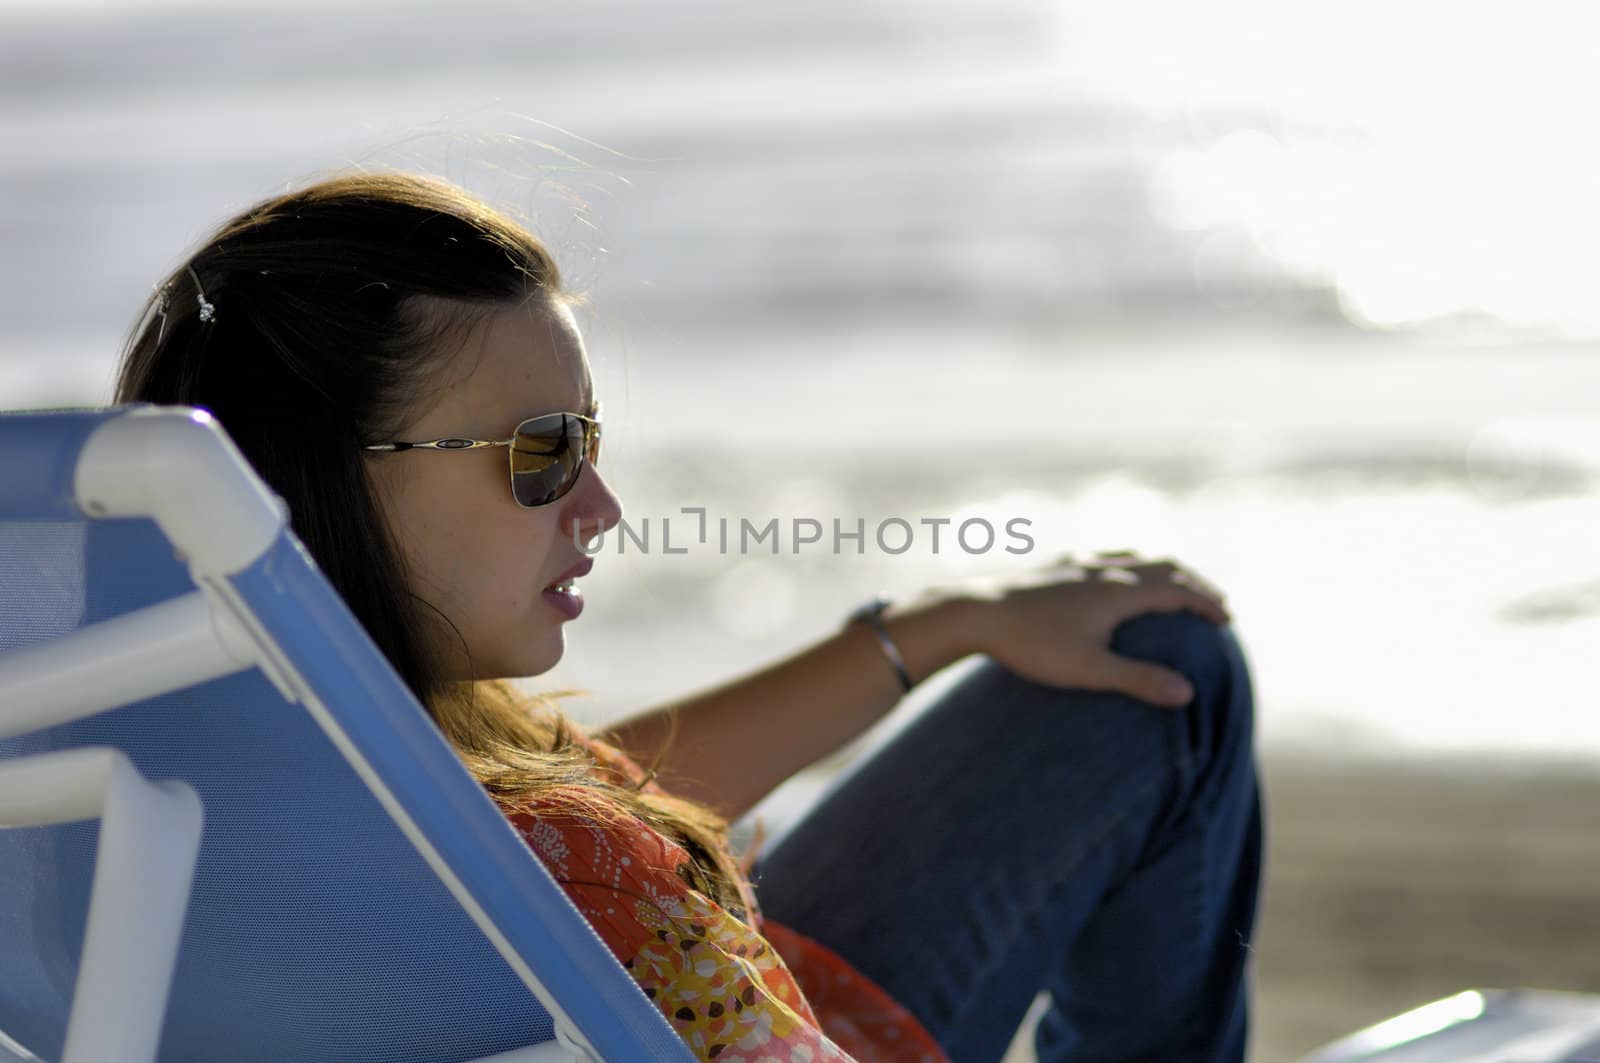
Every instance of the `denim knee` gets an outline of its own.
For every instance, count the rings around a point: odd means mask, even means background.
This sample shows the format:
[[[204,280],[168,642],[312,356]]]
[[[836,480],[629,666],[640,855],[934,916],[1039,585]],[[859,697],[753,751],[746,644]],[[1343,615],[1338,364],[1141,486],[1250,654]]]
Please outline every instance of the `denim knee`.
[[[1248,667],[1243,651],[1231,626],[1219,625],[1189,612],[1143,614],[1121,624],[1113,634],[1112,649],[1120,655],[1161,663],[1182,673],[1194,685],[1195,697],[1187,707],[1176,711],[1190,718],[1188,729],[1193,753],[1201,758],[1221,756],[1231,749],[1250,746],[1254,728],[1254,707]]]
[[[1187,612],[1143,614],[1126,621],[1113,632],[1112,649],[1120,655],[1161,663],[1182,673],[1195,687],[1197,700],[1203,697],[1203,690],[1233,685],[1243,677],[1244,663],[1233,629]]]

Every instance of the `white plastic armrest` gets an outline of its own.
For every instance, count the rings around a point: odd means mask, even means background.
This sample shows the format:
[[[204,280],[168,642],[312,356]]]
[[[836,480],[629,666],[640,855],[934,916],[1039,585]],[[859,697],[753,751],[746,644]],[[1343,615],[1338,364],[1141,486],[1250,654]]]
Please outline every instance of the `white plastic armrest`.
[[[567,1019],[552,1011],[555,1023],[555,1037],[551,1041],[478,1058],[470,1063],[604,1063],[589,1044],[569,1026]]]
[[[181,781],[148,782],[123,753],[111,747],[88,747],[23,757],[0,764],[0,827],[40,826],[100,818],[101,822],[84,942],[61,1063],[152,1063],[155,1058],[201,838],[202,804],[193,789]]]
[[[552,1012],[555,1024],[555,1036],[553,1040],[536,1045],[516,1049],[471,1061],[471,1063],[604,1063],[588,1043],[572,1029],[565,1018],[558,1013]]]
[[[38,1056],[0,1030],[0,1063],[43,1063]]]
[[[215,577],[239,572],[261,556],[288,521],[285,505],[252,471],[251,466],[205,410],[149,406],[106,421],[90,434],[80,453],[73,487],[81,510],[94,517],[148,517],[154,520],[199,575]]]
[[[471,1063],[582,1063],[593,1058],[586,1053],[578,1054],[560,1042],[554,1040],[536,1045],[513,1050],[474,1060]]]
[[[0,738],[22,734],[250,668],[260,656],[250,636],[224,607],[214,605],[203,591],[196,591],[0,656]]]

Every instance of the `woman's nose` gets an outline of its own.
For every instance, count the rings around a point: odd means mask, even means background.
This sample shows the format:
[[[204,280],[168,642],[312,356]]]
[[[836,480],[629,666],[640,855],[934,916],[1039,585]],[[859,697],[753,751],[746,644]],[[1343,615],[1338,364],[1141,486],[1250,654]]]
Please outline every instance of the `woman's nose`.
[[[586,463],[575,486],[569,495],[564,527],[576,542],[586,542],[616,527],[622,519],[622,506],[618,497],[595,466]]]

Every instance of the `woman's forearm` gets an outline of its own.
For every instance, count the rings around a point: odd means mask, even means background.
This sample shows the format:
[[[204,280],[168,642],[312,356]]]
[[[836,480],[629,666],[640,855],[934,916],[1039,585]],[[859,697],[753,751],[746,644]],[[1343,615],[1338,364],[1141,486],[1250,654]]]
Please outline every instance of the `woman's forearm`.
[[[857,737],[893,707],[903,694],[900,681],[870,629],[853,623],[804,649],[748,675],[640,713],[606,729],[602,736],[648,767],[677,725],[657,770],[663,786],[677,794],[703,802],[731,819],[743,814],[788,777]],[[971,652],[979,602],[966,596],[930,591],[912,602],[892,605],[880,615],[897,646],[913,682],[918,682]]]

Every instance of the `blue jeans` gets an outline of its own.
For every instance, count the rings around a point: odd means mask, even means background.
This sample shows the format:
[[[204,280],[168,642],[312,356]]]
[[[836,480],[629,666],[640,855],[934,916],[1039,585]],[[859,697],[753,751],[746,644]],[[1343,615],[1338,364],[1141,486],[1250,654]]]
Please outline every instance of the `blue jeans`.
[[[1123,695],[1047,687],[1026,681],[986,658],[849,767],[799,820],[774,841],[753,872],[764,913],[834,949],[914,1013],[956,1063],[999,1061],[1040,989],[1050,998],[1035,1038],[1040,1063],[1105,1061],[1179,1063],[1238,1063],[1245,1058],[1251,945],[1262,863],[1262,814],[1253,745],[1253,701],[1247,662],[1233,632],[1189,613],[1140,615],[1117,628],[1112,647],[1123,655],[1166,663],[1192,680],[1196,700],[1180,711],[1157,707]]]

